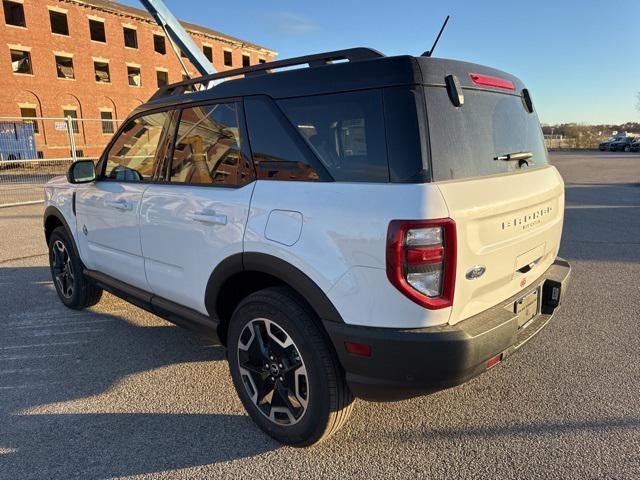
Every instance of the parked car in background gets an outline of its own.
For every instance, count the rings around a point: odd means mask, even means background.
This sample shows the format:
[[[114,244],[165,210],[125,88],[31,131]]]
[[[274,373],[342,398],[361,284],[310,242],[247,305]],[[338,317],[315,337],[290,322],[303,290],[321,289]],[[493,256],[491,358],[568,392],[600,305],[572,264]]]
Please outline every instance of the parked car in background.
[[[633,141],[630,146],[630,151],[633,152],[639,152],[640,150],[640,137],[636,137]]]
[[[600,143],[599,146],[599,150],[602,151],[608,150],[611,143],[619,139],[616,137],[611,137],[605,141]]]
[[[635,139],[635,137],[625,136],[627,137],[621,137],[614,141],[609,143],[608,147],[610,151],[614,152],[615,151],[622,151],[629,152],[631,144]]]

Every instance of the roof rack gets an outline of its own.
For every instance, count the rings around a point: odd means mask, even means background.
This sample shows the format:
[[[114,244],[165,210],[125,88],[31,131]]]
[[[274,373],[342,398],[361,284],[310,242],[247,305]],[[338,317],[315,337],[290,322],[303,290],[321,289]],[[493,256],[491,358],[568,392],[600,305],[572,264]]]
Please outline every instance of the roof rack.
[[[196,85],[203,85],[208,89],[211,83],[230,77],[242,76],[247,77],[270,74],[276,69],[306,64],[310,67],[314,67],[329,64],[335,61],[347,60],[352,62],[384,57],[385,55],[378,51],[370,48],[360,47],[356,48],[327,52],[258,64],[253,66],[235,69],[203,76],[167,85],[158,90],[151,98],[151,100],[193,91],[192,87]]]

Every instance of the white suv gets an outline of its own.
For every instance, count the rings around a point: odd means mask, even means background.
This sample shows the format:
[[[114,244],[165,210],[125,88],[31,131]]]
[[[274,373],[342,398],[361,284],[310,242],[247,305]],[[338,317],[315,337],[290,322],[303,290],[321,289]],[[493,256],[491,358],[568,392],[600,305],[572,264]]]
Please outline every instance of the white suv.
[[[272,437],[292,445],[310,445],[329,437],[347,420],[355,397],[373,400],[398,400],[457,385],[498,364],[547,324],[564,293],[570,267],[558,257],[564,210],[564,184],[556,169],[549,165],[540,127],[528,91],[516,77],[484,66],[435,58],[404,56],[388,57],[369,49],[351,49],[249,67],[166,86],[134,112],[114,136],[96,166],[90,161],[77,161],[65,178],[53,179],[46,187],[45,235],[50,251],[51,271],[61,301],[70,308],[85,308],[99,302],[103,288],[172,322],[195,328],[216,338],[227,348],[230,371],[240,399],[255,422]],[[223,77],[231,77],[213,88],[199,88]],[[308,68],[278,70],[303,63]]]

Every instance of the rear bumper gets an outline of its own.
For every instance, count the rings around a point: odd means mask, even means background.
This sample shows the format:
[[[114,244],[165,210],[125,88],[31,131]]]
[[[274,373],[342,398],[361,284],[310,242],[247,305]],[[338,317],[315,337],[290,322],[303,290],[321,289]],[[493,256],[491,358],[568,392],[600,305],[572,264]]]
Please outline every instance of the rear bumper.
[[[498,305],[456,324],[417,329],[397,329],[362,327],[325,321],[325,326],[334,345],[346,374],[347,381],[351,390],[357,397],[375,401],[391,401],[404,399],[461,384],[485,371],[489,359],[502,354],[502,360],[518,349],[548,324],[565,294],[570,274],[570,265],[559,257],[534,284],[530,285],[529,290],[540,287],[540,310],[538,315],[522,328],[518,328],[518,317],[514,312],[513,304],[526,292],[521,292]],[[371,345],[371,354],[368,358],[346,353],[344,342],[353,342]]]

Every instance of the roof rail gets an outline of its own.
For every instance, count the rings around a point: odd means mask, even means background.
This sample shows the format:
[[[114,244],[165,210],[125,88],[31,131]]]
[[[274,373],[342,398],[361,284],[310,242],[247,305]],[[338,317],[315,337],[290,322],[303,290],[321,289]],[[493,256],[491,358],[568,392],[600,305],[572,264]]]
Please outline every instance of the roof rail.
[[[306,64],[311,67],[329,64],[335,61],[342,60],[347,60],[351,62],[384,57],[385,55],[378,51],[370,48],[359,47],[355,48],[322,53],[258,64],[253,66],[229,70],[182,81],[164,86],[157,91],[151,98],[151,100],[173,95],[181,94],[190,90],[190,87],[197,85],[205,85],[205,88],[209,88],[212,82],[223,79],[242,75],[246,77],[270,74],[271,70],[288,67]]]

